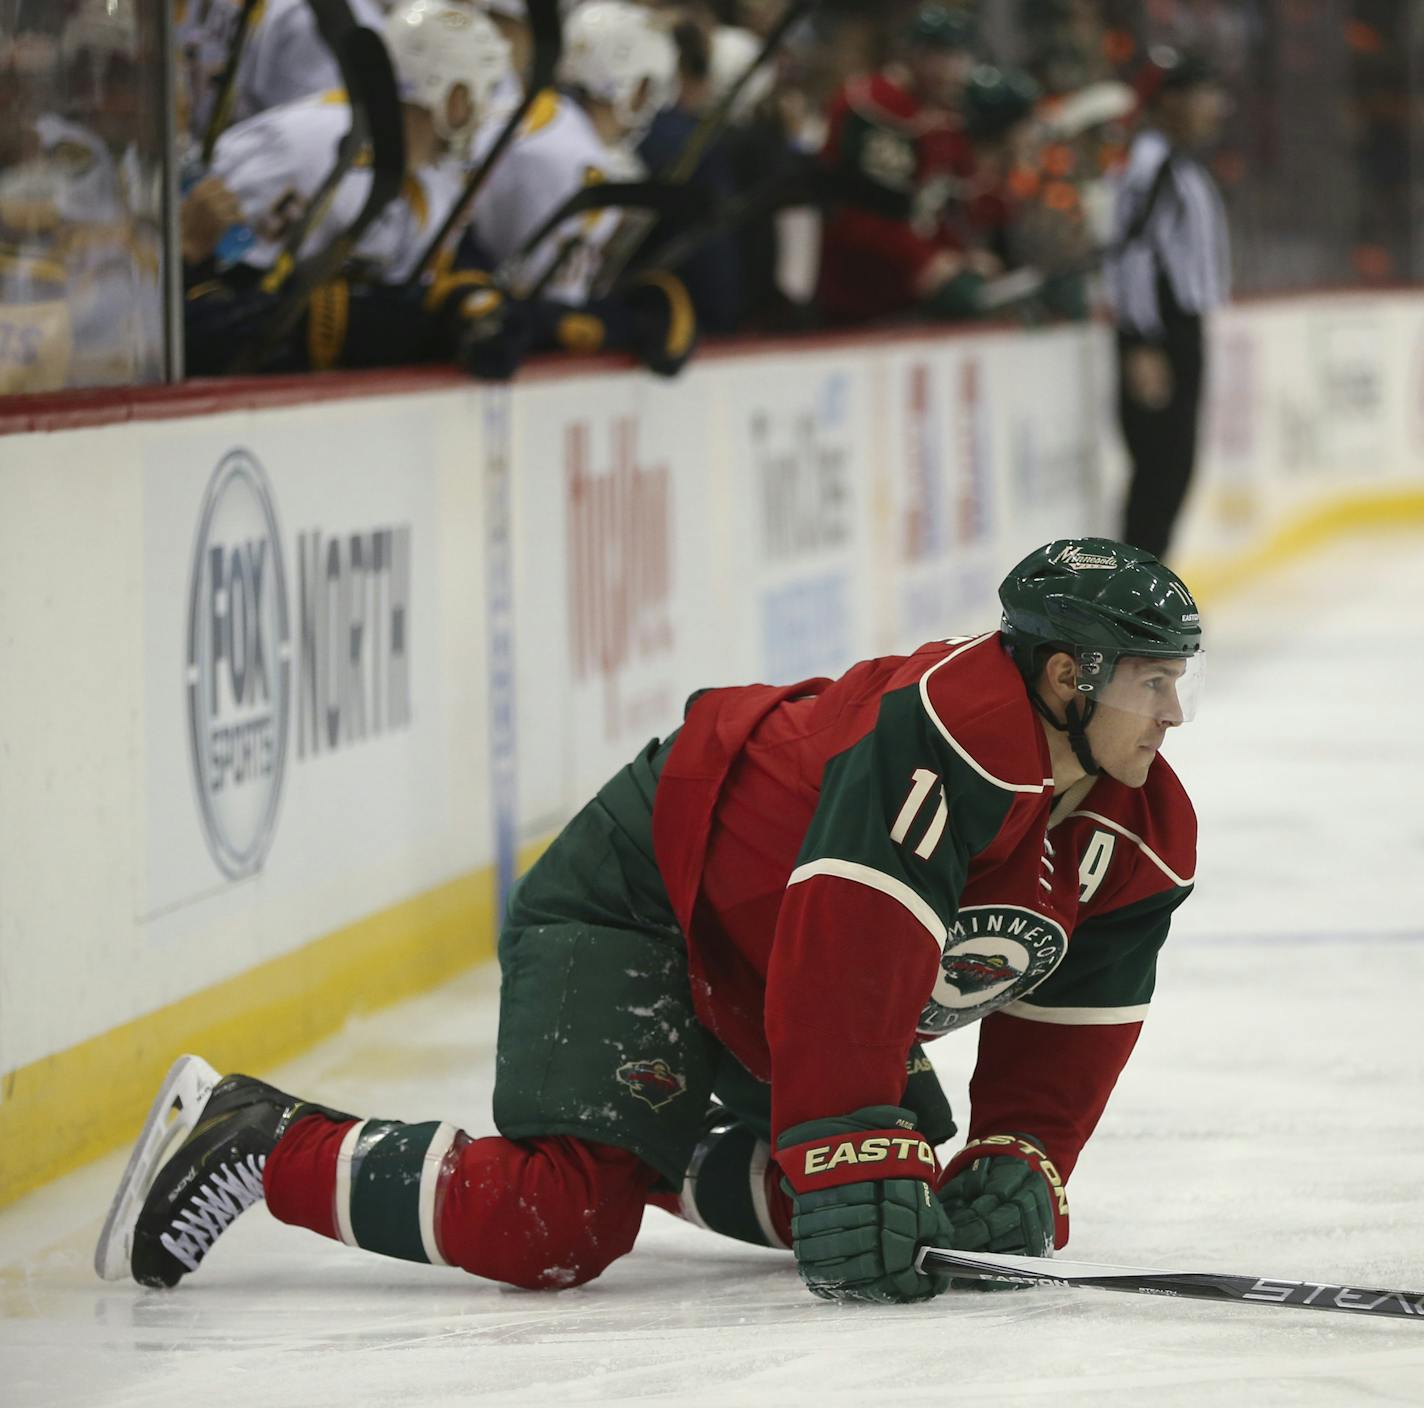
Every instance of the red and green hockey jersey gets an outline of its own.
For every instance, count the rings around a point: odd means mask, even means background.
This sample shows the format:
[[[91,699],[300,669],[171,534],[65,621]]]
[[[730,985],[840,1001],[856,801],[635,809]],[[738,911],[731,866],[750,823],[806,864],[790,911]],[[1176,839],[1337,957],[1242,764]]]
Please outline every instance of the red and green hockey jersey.
[[[863,661],[837,680],[711,690],[695,698],[662,772],[653,813],[657,860],[688,943],[694,998],[700,1019],[754,1075],[771,1082],[773,1129],[901,1099],[910,1044],[980,1022],[969,1137],[1021,1131],[1041,1138],[1065,1179],[1089,1137],[1139,1033],[1172,911],[1190,891],[1195,859],[1195,816],[1180,782],[1160,755],[1140,790],[1101,775],[1071,813],[1049,828],[1055,798],[1047,742],[1023,681],[996,633],[928,644],[911,655]]]
[[[958,209],[954,197],[974,168],[972,149],[955,116],[920,103],[894,75],[882,73],[852,78],[832,104],[822,160],[838,177],[839,199],[823,225],[817,302],[828,315],[840,320],[864,320],[901,312],[917,302],[916,280],[927,263],[940,251],[963,248],[963,232],[951,229],[948,213]]]

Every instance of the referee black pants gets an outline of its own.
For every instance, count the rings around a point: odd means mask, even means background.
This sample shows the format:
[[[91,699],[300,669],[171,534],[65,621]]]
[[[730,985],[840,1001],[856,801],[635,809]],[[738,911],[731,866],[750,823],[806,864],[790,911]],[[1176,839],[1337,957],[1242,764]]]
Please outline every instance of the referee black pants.
[[[1161,408],[1148,408],[1130,396],[1124,372],[1128,339],[1118,336],[1118,404],[1119,420],[1131,467],[1121,540],[1160,557],[1164,555],[1189,486],[1195,462],[1204,359],[1201,318],[1180,315],[1168,322],[1164,349],[1172,370],[1171,398]]]

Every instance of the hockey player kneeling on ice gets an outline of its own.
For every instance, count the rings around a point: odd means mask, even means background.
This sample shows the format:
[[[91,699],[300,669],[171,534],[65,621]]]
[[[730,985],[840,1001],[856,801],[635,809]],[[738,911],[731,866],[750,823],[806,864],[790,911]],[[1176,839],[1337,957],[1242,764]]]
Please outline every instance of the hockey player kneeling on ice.
[[[442,1264],[522,1287],[555,1288],[589,1282],[632,1247],[649,1202],[746,1242],[791,1248],[806,1285],[823,1298],[917,1302],[949,1284],[914,1267],[919,1244],[1045,1255],[1068,1239],[1067,1181],[1138,1036],[1172,913],[1192,887],[1196,827],[1188,797],[1158,749],[1193,713],[1202,657],[1199,612],[1182,581],[1150,555],[1109,539],[1055,541],[1029,555],[1001,584],[1001,628],[859,663],[837,680],[709,689],[692,697],[679,730],[651,742],[578,814],[513,891],[499,942],[502,982],[493,1118],[499,1134],[473,1138],[448,1123],[362,1118],[298,1100],[243,1075],[222,1079],[197,1057],[182,1057],[156,1100],[103,1231],[95,1261],[102,1275],[173,1286],[247,1205],[264,1197],[277,1218],[385,1255]],[[942,1169],[933,1146],[951,1133],[947,1107],[917,1043],[978,1023],[967,1145]]]
[[[339,147],[353,123],[345,93],[337,91],[271,109],[228,130],[217,143],[211,170],[186,196],[182,208],[188,370],[197,374],[226,370],[239,342],[258,333],[276,298],[286,242],[337,161]],[[377,290],[402,284],[461,194],[459,161],[498,87],[509,75],[508,46],[485,17],[455,0],[408,0],[394,9],[382,29],[402,104],[406,166],[401,192],[363,233],[352,255],[364,283]],[[458,300],[468,290],[452,282],[408,300],[378,296],[355,307],[346,278],[319,287],[293,342],[265,365],[269,369],[414,360],[442,337],[447,356],[458,332]],[[359,156],[297,249],[285,253],[298,262],[324,249],[352,225],[370,189],[369,163]]]

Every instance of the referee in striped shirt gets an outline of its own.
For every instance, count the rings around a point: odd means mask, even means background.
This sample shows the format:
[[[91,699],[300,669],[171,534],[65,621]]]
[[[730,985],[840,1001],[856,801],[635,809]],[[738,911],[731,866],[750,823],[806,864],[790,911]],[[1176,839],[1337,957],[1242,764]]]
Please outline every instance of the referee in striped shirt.
[[[1116,196],[1113,257],[1107,262],[1107,287],[1117,328],[1119,418],[1132,469],[1121,539],[1158,556],[1165,553],[1193,471],[1203,376],[1203,317],[1229,293],[1229,248],[1224,208],[1211,178],[1194,155],[1218,139],[1227,112],[1225,91],[1202,59],[1155,49],[1144,79],[1145,121],[1132,144]]]

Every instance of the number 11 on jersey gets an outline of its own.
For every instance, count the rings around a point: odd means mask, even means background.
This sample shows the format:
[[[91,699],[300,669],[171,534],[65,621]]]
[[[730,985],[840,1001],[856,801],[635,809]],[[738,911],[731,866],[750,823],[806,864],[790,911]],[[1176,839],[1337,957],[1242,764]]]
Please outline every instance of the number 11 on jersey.
[[[927,829],[914,849],[914,854],[928,861],[943,835],[948,819],[948,808],[946,794],[939,775],[918,767],[912,775],[912,787],[891,829],[891,840],[898,844],[903,843],[913,823],[938,784],[938,806]]]

